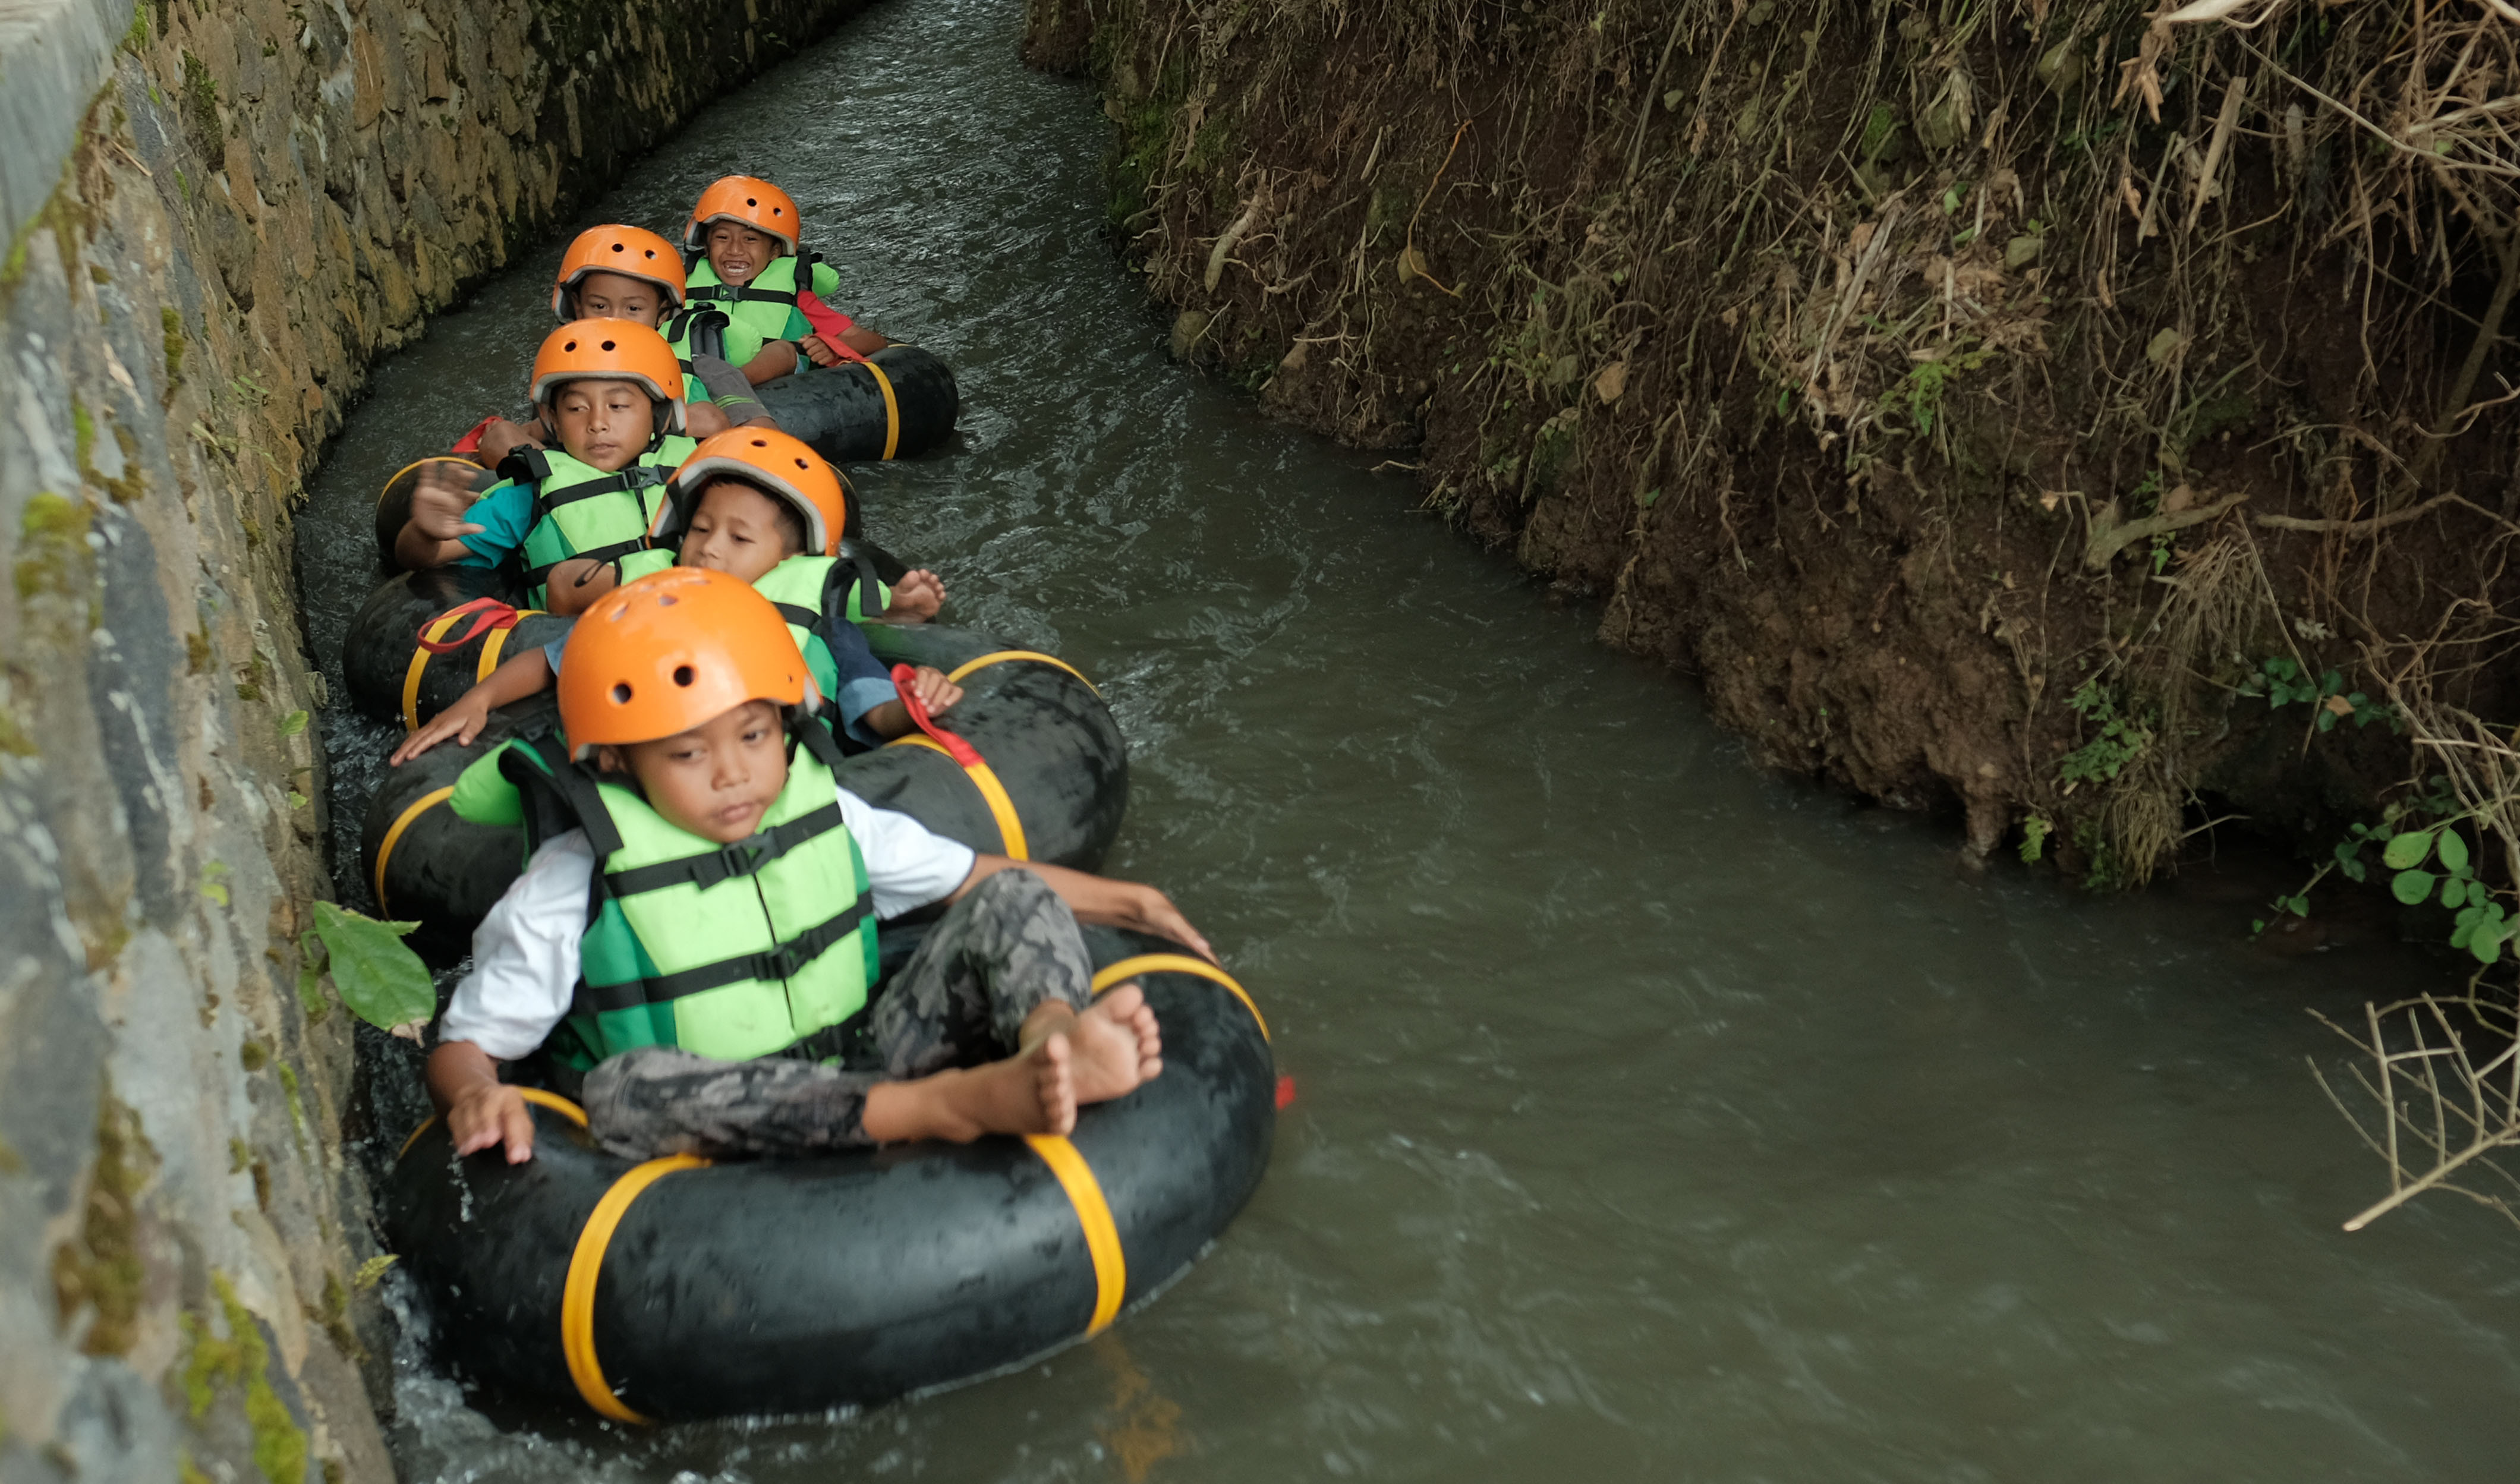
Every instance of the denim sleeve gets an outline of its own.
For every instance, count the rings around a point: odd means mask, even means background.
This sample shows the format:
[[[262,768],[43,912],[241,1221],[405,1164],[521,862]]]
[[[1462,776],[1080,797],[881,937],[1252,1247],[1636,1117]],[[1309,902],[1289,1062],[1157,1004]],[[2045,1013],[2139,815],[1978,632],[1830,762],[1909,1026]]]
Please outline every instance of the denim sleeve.
[[[879,744],[884,740],[862,726],[862,718],[873,708],[898,697],[887,667],[875,656],[865,637],[856,624],[827,614],[818,628],[834,661],[838,693],[833,698],[848,738],[868,746]]]
[[[530,488],[513,480],[495,486],[477,499],[468,512],[468,520],[484,527],[483,531],[459,538],[471,555],[458,561],[457,565],[495,566],[521,548],[532,523],[533,502]]]

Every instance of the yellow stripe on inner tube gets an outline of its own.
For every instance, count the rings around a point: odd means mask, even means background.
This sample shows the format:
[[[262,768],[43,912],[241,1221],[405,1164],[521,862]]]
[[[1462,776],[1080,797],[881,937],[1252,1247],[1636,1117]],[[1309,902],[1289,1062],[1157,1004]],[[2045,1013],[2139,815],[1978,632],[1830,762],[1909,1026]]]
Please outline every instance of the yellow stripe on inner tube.
[[[560,1096],[538,1088],[520,1087],[515,1089],[526,1102],[541,1105],[561,1113],[582,1128],[587,1127],[588,1117],[577,1104]],[[423,1135],[437,1124],[440,1116],[433,1114],[410,1135],[397,1152],[397,1160],[407,1153]]]
[[[1011,797],[991,768],[984,761],[964,768],[990,811],[1002,836],[1003,852],[1008,858],[1018,861],[1028,860],[1028,845],[1020,821]],[[915,732],[897,739],[886,744],[922,746],[955,761],[943,745],[922,734]]]
[[[1126,1287],[1125,1260],[1118,1233],[1099,1181],[1085,1159],[1066,1137],[1029,1134],[1024,1140],[1045,1162],[1063,1188],[1078,1218],[1094,1268],[1098,1291],[1097,1302],[1085,1335],[1090,1336],[1107,1327],[1120,1310]]]
[[[893,460],[898,444],[900,420],[896,396],[892,385],[884,370],[871,359],[860,362],[874,375],[886,409],[887,423],[886,438],[880,458],[886,461]]]
[[[402,689],[402,714],[407,734],[418,730],[417,705],[418,694],[428,662],[432,657],[431,651],[416,643]],[[425,631],[425,638],[431,643],[438,642],[466,615],[451,611],[432,622]]]
[[[1091,992],[1098,996],[1119,983],[1144,973],[1164,972],[1184,973],[1205,978],[1226,988],[1244,1004],[1267,1040],[1271,1036],[1266,1021],[1251,996],[1228,972],[1208,961],[1186,955],[1158,953],[1133,956],[1097,970],[1091,981]]]
[[[453,463],[463,465],[477,472],[480,466],[473,461],[457,455],[451,454],[426,457],[408,464],[391,475],[381,488],[377,503],[381,507],[386,495],[403,476],[427,465],[436,463]]]
[[[408,806],[391,825],[380,844],[375,870],[376,896],[382,912],[386,908],[385,878],[390,854],[401,836],[421,814],[450,798],[455,789],[452,785],[427,792]]]
[[[948,681],[959,685],[966,677],[983,668],[1006,661],[1024,660],[1046,663],[1069,674],[1083,683],[1099,697],[1100,692],[1082,672],[1056,656],[1036,652],[1010,650],[983,654],[950,671],[947,676]]]
[[[482,652],[476,667],[476,682],[486,682],[498,666],[505,643],[514,626],[493,628],[484,640]],[[540,615],[544,610],[525,608],[517,610],[517,618],[520,621],[523,617]]]
[[[619,1401],[605,1379],[595,1352],[593,1330],[595,1298],[603,1258],[612,1235],[634,1201],[651,1185],[669,1173],[707,1166],[709,1161],[697,1155],[678,1154],[644,1162],[625,1173],[599,1200],[577,1241],[565,1279],[562,1319],[562,1339],[570,1376],[585,1402],[599,1414],[621,1422],[643,1424],[651,1420]]]

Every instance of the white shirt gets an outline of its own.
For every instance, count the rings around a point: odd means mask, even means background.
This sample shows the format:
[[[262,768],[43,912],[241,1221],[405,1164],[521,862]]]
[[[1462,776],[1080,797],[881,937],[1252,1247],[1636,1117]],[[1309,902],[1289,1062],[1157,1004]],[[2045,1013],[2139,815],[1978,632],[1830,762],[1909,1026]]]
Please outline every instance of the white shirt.
[[[470,1041],[494,1059],[517,1059],[533,1052],[567,1013],[580,972],[580,941],[587,928],[587,905],[596,857],[584,831],[571,831],[545,841],[475,930],[472,969],[459,982],[438,1026],[441,1041]],[[876,808],[844,789],[836,789],[838,807],[867,866],[873,910],[878,919],[893,918],[950,895],[968,876],[976,856],[970,848],[933,833],[909,815]]]

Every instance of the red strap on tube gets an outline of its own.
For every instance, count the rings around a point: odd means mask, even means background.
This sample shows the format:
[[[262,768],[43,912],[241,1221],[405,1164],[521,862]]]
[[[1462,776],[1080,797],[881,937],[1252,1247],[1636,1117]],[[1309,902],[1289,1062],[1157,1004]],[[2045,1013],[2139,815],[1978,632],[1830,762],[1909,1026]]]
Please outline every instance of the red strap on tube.
[[[934,722],[924,703],[917,694],[915,670],[908,664],[896,664],[891,671],[891,679],[904,706],[915,726],[944,748],[959,765],[968,768],[983,764],[983,758],[968,742]]]
[[[479,449],[482,437],[492,424],[500,421],[500,414],[494,413],[484,417],[455,442],[450,451],[455,454],[468,456],[476,453]]]
[[[517,608],[495,598],[484,597],[472,600],[424,622],[416,637],[419,648],[434,654],[442,654],[461,648],[490,631],[513,628],[522,615]],[[452,638],[430,639],[429,629],[448,619],[469,613],[473,617],[471,625],[460,635]]]

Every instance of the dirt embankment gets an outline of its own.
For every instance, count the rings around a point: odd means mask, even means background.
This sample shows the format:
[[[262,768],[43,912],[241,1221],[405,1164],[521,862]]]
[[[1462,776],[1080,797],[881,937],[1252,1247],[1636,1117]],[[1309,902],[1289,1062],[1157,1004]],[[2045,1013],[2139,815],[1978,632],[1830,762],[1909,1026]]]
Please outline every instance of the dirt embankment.
[[[2492,121],[2513,79],[2513,30],[2483,8],[2251,6],[2257,28],[2170,23],[2132,3],[1856,8],[1794,1],[1328,7],[1034,0],[1027,46],[1037,66],[1091,71],[1115,124],[1110,219],[1155,294],[1180,307],[1175,342],[1292,419],[1367,446],[1415,447],[1427,502],[1602,608],[1601,637],[1700,676],[1719,715],[1778,763],[1907,807],[1958,806],[1972,849],[2053,859],[2096,884],[2135,883],[2167,867],[2209,805],[2325,843],[2417,768],[2411,737],[2512,711],[2504,561],[2520,500],[2501,326],[2520,261],[2511,141]]]

